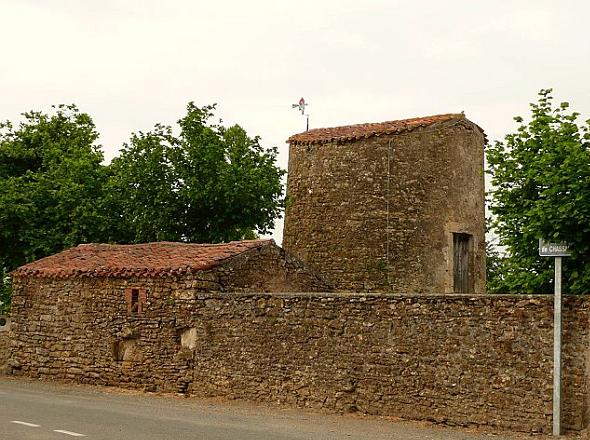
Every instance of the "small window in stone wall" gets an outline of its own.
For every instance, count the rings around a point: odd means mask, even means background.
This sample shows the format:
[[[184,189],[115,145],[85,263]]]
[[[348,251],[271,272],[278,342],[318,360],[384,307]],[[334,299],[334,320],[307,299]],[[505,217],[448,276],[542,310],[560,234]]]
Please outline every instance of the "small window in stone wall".
[[[145,308],[145,304],[147,299],[147,292],[145,288],[137,288],[133,287],[125,289],[125,297],[127,305],[127,310],[128,314],[139,315],[143,314]]]

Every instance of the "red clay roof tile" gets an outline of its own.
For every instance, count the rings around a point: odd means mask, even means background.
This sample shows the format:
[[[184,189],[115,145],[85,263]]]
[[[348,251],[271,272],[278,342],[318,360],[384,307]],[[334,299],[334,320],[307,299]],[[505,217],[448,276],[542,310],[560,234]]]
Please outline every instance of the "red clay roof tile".
[[[217,244],[195,244],[168,242],[161,242],[131,245],[89,244],[80,245],[20,267],[11,273],[12,276],[23,277],[69,278],[74,277],[121,277],[138,276],[153,277],[175,275],[206,270],[218,265],[228,259],[250,250],[274,243],[274,240],[244,240]]]
[[[461,113],[457,114],[445,114],[376,123],[368,123],[337,127],[312,129],[308,131],[291,136],[287,142],[291,144],[321,144],[331,142],[345,142],[382,135],[397,134],[411,131],[438,123],[454,120],[466,120],[464,114]],[[483,132],[482,129],[478,127]]]

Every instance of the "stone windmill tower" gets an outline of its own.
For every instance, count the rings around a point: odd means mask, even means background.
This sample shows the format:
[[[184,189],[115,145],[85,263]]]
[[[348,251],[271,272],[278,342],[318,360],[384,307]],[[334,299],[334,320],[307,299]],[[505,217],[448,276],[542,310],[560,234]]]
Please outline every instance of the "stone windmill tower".
[[[483,130],[460,114],[446,114],[427,117],[311,130],[289,137],[290,151],[283,247],[293,253],[329,278],[337,290],[442,293],[471,293],[484,291],[485,275],[483,147],[486,141]]]

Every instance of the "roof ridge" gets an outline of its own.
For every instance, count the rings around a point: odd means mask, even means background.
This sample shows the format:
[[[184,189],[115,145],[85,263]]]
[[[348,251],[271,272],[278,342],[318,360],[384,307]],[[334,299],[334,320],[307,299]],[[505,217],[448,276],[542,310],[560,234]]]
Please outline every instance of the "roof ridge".
[[[238,255],[269,245],[276,245],[273,239],[255,239],[217,243],[156,242],[135,244],[115,244],[93,243],[81,244],[22,266],[11,272],[10,276],[30,276],[60,278],[78,277],[141,276],[151,277],[171,274],[175,275],[211,269]]]
[[[250,240],[246,240],[235,242],[229,242],[232,243],[240,243],[244,242],[253,243],[255,242],[260,244],[258,246],[248,247],[244,247],[244,249],[232,255],[227,256],[218,260],[220,264],[231,258],[236,257],[245,253],[259,248],[266,244],[276,244],[273,238],[269,239],[262,239]]]
[[[324,128],[317,128],[304,132],[293,135],[286,141],[292,145],[299,144],[311,144],[324,143],[336,141],[345,142],[375,136],[393,134],[397,134],[408,132],[440,123],[443,123],[455,120],[468,120],[462,111],[461,113],[449,113],[380,122],[372,122]],[[484,131],[478,126],[474,124],[480,131]]]
[[[233,240],[228,242],[208,243],[179,242],[171,241],[160,241],[141,243],[102,243],[98,242],[94,243],[81,243],[75,246],[63,250],[62,252],[78,248],[96,246],[130,247],[159,245],[190,246],[224,246],[232,244],[254,243],[257,242],[264,243],[274,241],[272,238],[261,238],[259,239]]]

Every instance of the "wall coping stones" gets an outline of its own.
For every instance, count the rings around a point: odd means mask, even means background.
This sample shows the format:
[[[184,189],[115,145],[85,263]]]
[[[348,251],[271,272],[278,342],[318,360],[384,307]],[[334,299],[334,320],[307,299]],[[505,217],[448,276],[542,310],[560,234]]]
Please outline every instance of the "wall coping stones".
[[[204,296],[218,297],[219,296],[263,296],[286,297],[312,297],[335,298],[381,298],[402,299],[406,298],[426,300],[433,299],[442,299],[449,300],[453,299],[460,300],[470,299],[475,300],[497,300],[504,299],[553,301],[553,294],[469,294],[429,293],[425,294],[419,293],[382,293],[360,292],[277,292],[270,293],[266,292],[205,292],[199,293],[199,297]],[[578,299],[585,302],[590,302],[590,296],[566,294],[562,296],[564,300],[571,300]]]

